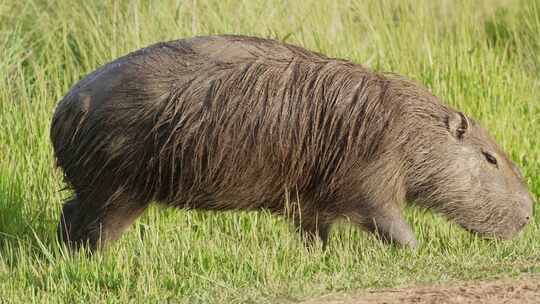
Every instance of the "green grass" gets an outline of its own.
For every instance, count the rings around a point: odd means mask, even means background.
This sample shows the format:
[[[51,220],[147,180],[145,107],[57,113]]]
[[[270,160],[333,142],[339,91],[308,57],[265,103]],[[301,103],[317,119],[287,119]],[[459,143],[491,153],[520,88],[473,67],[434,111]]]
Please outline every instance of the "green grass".
[[[337,57],[344,57],[378,70],[398,72],[425,84],[445,102],[462,110],[481,121],[522,168],[537,200],[540,193],[540,16],[540,1],[412,1],[363,1],[341,0],[271,1],[251,0],[135,1],[4,0],[0,4],[0,302],[136,302],[237,303],[289,302],[329,293],[379,287],[490,278],[540,272],[540,218],[538,214],[519,238],[508,242],[486,241],[475,237],[437,216],[418,210],[408,210],[407,215],[422,245],[416,252],[385,246],[344,222],[334,231],[328,251],[307,251],[287,223],[266,213],[202,213],[152,208],[105,254],[68,256],[55,241],[55,229],[63,197],[61,175],[53,166],[52,151],[48,136],[50,120],[56,103],[78,79],[107,61],[154,42],[198,35],[224,33],[249,34],[280,39]]]

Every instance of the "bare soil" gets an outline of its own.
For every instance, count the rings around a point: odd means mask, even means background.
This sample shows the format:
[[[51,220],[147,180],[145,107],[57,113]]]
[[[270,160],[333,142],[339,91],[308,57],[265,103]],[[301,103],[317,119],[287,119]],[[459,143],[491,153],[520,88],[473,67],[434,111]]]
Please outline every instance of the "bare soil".
[[[484,303],[492,303],[496,304],[503,303],[508,304],[521,303],[525,304],[534,303],[540,303],[540,277],[527,277],[516,280],[505,279],[487,282],[464,282],[451,285],[441,285],[417,287],[398,289],[387,289],[367,291],[361,294],[351,295],[331,295],[315,299],[305,302],[305,304],[371,304],[378,303],[391,304],[395,303],[436,304],[449,303],[453,304]]]

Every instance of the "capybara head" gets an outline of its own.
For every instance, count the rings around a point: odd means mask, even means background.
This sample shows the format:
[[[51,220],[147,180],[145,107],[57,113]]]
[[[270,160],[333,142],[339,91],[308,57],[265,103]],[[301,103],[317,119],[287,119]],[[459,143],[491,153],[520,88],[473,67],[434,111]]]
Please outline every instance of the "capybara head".
[[[409,180],[409,198],[424,206],[444,214],[466,229],[486,237],[508,239],[516,235],[527,223],[531,218],[533,201],[520,170],[508,157],[480,125],[460,112],[446,109],[448,112],[441,116],[441,125],[432,132],[424,132],[419,134],[434,135],[430,138],[424,138],[420,135],[416,142]]]

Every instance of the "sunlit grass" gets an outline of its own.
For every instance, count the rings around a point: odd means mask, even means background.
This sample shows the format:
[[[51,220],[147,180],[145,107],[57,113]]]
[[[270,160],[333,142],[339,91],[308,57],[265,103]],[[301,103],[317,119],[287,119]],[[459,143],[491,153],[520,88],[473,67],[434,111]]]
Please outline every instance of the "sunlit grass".
[[[519,238],[509,242],[484,241],[463,231],[439,217],[420,210],[408,210],[407,215],[422,245],[416,252],[386,246],[344,222],[336,227],[327,251],[306,249],[287,223],[266,213],[204,213],[152,208],[105,254],[69,256],[56,242],[55,230],[63,198],[61,173],[54,168],[48,133],[52,112],[56,103],[78,79],[107,61],[154,42],[198,35],[226,33],[248,34],[279,39],[330,55],[349,59],[374,69],[401,73],[426,85],[445,102],[462,110],[481,121],[522,168],[537,199],[540,192],[540,80],[540,1],[351,1],[263,1],[257,0],[127,1],[7,0],[0,4],[0,184],[0,302],[124,302],[135,301],[205,303],[293,301],[322,294],[371,287],[395,286],[466,279],[480,279],[540,272],[540,218],[538,214]]]

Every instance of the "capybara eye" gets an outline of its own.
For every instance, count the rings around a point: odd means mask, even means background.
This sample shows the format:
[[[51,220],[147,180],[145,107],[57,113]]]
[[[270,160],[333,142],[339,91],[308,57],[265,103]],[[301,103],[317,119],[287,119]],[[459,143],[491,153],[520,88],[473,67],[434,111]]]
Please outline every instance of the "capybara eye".
[[[498,166],[498,163],[496,157],[490,153],[485,151],[481,152],[483,153],[487,161],[492,164],[496,166]]]

